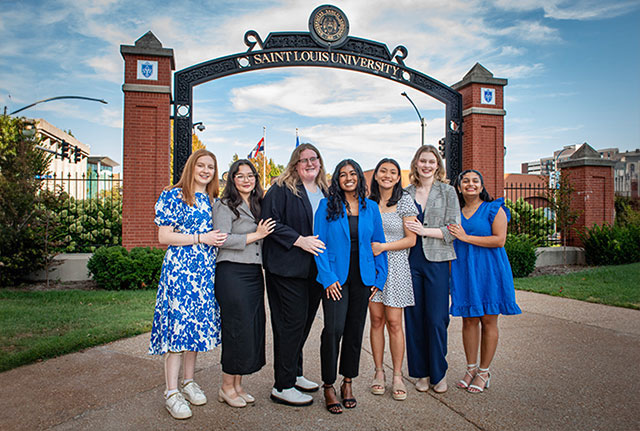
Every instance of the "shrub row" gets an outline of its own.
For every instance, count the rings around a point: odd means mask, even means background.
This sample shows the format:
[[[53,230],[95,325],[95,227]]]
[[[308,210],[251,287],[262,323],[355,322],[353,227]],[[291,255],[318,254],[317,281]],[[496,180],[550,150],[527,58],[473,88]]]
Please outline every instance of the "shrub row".
[[[536,257],[536,242],[526,234],[522,234],[518,235],[508,234],[505,247],[512,269],[513,277],[526,277],[535,269]]]
[[[157,288],[160,277],[165,250],[148,247],[136,247],[129,252],[123,247],[117,246],[115,247],[102,247],[97,249],[89,260],[87,266],[93,278],[101,288],[109,290],[128,290]]]
[[[602,226],[595,225],[581,234],[581,238],[584,245],[586,262],[591,265],[616,265],[629,263],[640,262],[640,225],[636,224],[613,225],[613,226],[606,224]]]

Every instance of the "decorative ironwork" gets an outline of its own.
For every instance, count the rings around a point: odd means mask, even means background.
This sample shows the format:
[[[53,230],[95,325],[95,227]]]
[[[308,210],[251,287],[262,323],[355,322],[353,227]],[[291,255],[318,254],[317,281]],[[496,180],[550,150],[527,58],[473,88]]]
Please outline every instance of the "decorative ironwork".
[[[244,38],[248,51],[211,60],[174,73],[174,105],[176,110],[174,128],[174,182],[178,181],[184,166],[191,152],[191,137],[193,110],[193,87],[200,84],[226,76],[261,69],[298,66],[330,67],[357,71],[392,80],[413,88],[439,100],[446,105],[446,124],[453,122],[458,125],[457,131],[447,126],[445,133],[445,152],[447,160],[447,175],[453,179],[462,169],[462,95],[452,88],[422,73],[404,66],[409,51],[400,44],[391,53],[384,43],[348,36],[348,22],[344,15],[345,31],[341,44],[330,43],[325,39],[318,41],[319,36],[309,32],[282,32],[270,33],[264,41],[255,30],[246,31]],[[178,110],[180,106],[188,108],[187,113],[181,116]],[[326,32],[333,34],[330,23],[326,23]],[[316,9],[327,8],[339,9],[327,5]],[[312,13],[309,23],[316,22]],[[333,13],[322,15],[336,17]]]
[[[326,47],[339,47],[346,42],[349,30],[349,24],[346,15],[337,7],[329,5],[323,5],[316,8],[312,13],[309,19],[309,32],[314,41],[319,45]]]

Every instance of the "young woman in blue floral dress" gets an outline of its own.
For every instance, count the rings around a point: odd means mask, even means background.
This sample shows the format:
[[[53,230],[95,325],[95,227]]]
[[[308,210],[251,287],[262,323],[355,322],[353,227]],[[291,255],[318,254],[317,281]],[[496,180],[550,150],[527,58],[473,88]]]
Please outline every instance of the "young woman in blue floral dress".
[[[216,157],[210,152],[202,149],[193,153],[186,162],[180,181],[162,192],[155,206],[155,222],[159,227],[159,242],[168,246],[163,263],[157,296],[149,350],[150,354],[165,355],[165,376],[166,382],[165,405],[170,414],[177,419],[186,419],[192,415],[189,404],[200,405],[207,403],[206,396],[194,380],[197,352],[207,351],[220,343],[220,325],[219,310],[214,294],[214,281],[217,247],[225,241],[227,235],[213,230],[212,219],[212,205],[219,192]],[[178,379],[181,363],[183,368],[183,380],[180,391],[178,387]]]

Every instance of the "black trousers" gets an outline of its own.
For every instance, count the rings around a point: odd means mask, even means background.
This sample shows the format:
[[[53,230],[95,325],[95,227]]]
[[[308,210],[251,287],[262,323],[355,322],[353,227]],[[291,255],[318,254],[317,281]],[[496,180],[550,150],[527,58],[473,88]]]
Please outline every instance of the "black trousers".
[[[302,349],[311,329],[320,301],[323,290],[321,285],[315,281],[315,272],[306,278],[295,278],[281,276],[265,271],[267,292],[270,309],[273,334],[275,388],[280,391],[295,386],[296,376],[303,374]]]
[[[322,379],[325,384],[333,384],[337,376],[338,355],[340,354],[340,374],[347,378],[355,378],[359,372],[359,364],[363,335],[368,307],[368,299],[371,293],[370,289],[362,283],[359,273],[354,277],[351,270],[347,281],[342,287],[340,300],[335,301],[324,294],[322,298],[325,325],[321,337],[321,367]]]
[[[222,343],[221,362],[223,372],[234,375],[244,375],[253,373],[261,369],[265,364],[265,331],[266,319],[264,303],[264,280],[261,265],[257,264],[247,264],[223,261],[217,264],[215,280],[215,295],[220,307]]]

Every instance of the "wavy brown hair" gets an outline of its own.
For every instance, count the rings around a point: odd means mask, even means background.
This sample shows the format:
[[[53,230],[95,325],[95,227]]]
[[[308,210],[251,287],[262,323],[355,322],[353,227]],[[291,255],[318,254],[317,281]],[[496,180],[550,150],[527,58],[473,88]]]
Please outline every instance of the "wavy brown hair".
[[[215,170],[213,174],[213,178],[207,185],[205,190],[209,197],[211,204],[219,193],[219,185],[217,159],[213,153],[205,149],[199,149],[190,155],[184,167],[180,180],[175,185],[167,187],[166,189],[181,188],[182,192],[182,200],[190,206],[195,205],[195,184],[194,169],[197,162],[201,157],[208,156],[212,158],[214,162],[214,166]]]
[[[412,184],[417,187],[420,186],[420,182],[417,164],[418,161],[423,152],[430,152],[436,156],[438,167],[434,175],[434,179],[444,183],[448,183],[443,161],[437,148],[432,145],[421,145],[414,155],[410,165],[410,171],[409,178]]]
[[[290,159],[283,173],[278,177],[277,182],[278,186],[286,185],[294,195],[299,196],[297,185],[302,182],[301,181],[296,168],[302,151],[309,149],[315,152],[320,162],[320,169],[315,181],[318,186],[325,192],[328,190],[328,185],[326,177],[326,173],[323,160],[317,148],[313,145],[309,143],[302,143],[292,151]]]

